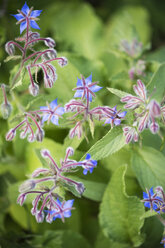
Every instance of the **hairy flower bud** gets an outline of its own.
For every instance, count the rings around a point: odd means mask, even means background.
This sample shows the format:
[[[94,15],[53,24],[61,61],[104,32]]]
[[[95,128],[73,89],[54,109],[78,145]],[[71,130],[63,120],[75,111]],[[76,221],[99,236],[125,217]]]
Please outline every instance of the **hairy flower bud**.
[[[159,117],[161,113],[160,105],[154,100],[152,100],[149,104],[150,114],[154,117]]]
[[[22,184],[20,185],[19,190],[20,193],[23,193],[27,191],[31,190],[35,188],[36,184],[34,180],[28,180],[26,181]]]
[[[35,83],[31,84],[30,83],[29,89],[29,93],[34,96],[37,96],[39,93],[39,86]]]
[[[11,42],[13,41],[10,41],[5,44],[5,49],[8,54],[12,56],[13,55],[15,54],[15,47],[13,43]]]
[[[44,130],[42,129],[37,129],[36,134],[36,140],[40,142],[42,142],[42,141],[44,137]]]
[[[61,67],[62,67],[66,66],[68,62],[66,58],[65,57],[61,57],[61,58],[58,63]]]
[[[152,133],[155,134],[158,132],[159,128],[159,127],[158,123],[154,122],[152,123],[151,124],[149,127]]]
[[[40,152],[42,157],[45,158],[46,158],[50,155],[50,151],[47,149],[42,149]]]
[[[9,141],[13,140],[16,135],[16,130],[14,129],[10,129],[6,135],[6,140]]]
[[[54,48],[56,44],[54,40],[52,38],[48,37],[47,37],[44,42],[46,46],[51,47],[49,48]]]
[[[44,219],[44,213],[39,211],[38,211],[35,216],[38,223],[42,223]]]
[[[32,143],[33,142],[34,142],[36,138],[34,134],[32,133],[29,135],[28,136],[27,140],[28,138],[28,142]]]
[[[4,119],[7,119],[10,115],[12,111],[12,107],[10,103],[8,102],[6,103],[2,103],[1,108],[2,115]]]
[[[18,197],[17,202],[18,203],[19,203],[20,205],[21,207],[26,199],[26,195],[24,194],[22,194]]]
[[[66,155],[68,155],[68,157],[75,155],[74,154],[74,149],[72,147],[68,147],[66,150]]]
[[[78,193],[82,195],[85,189],[84,184],[82,183],[78,183],[76,186],[76,191],[77,189]]]

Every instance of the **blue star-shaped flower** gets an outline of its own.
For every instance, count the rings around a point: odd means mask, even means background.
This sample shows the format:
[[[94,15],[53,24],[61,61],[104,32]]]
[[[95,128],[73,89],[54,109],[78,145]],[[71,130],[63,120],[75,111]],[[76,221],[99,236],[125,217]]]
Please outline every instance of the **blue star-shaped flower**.
[[[53,100],[48,106],[44,106],[40,107],[40,111],[41,109],[43,113],[42,123],[44,123],[46,121],[50,121],[55,125],[59,125],[58,122],[60,116],[64,114],[64,112],[65,112],[63,107],[59,107],[59,105],[57,103],[57,99]]]
[[[91,155],[90,154],[87,154],[85,159],[86,160],[81,163],[83,163],[83,165],[80,165],[84,168],[83,173],[84,175],[88,175],[87,174],[89,170],[91,174],[92,173],[94,168],[97,164],[97,161],[96,160],[92,160],[91,157]],[[84,166],[84,162],[86,163]]]
[[[158,208],[157,202],[160,200],[161,200],[161,198],[157,196],[158,195],[153,192],[153,187],[151,187],[151,189],[146,193],[147,192],[143,192],[143,196],[144,200],[143,198],[144,205],[145,207],[153,209],[155,212]]]
[[[111,124],[117,126],[121,124],[121,119],[123,119],[127,113],[127,111],[119,112],[118,113],[116,105],[114,108],[113,107],[114,112],[113,116],[109,118],[110,117],[106,118],[106,120],[104,124]]]
[[[20,23],[20,33],[22,33],[27,27],[27,22],[29,22],[29,24],[32,28],[36,29],[40,29],[38,25],[35,20],[37,20],[36,16],[37,17],[38,17],[42,11],[43,10],[34,10],[34,11],[28,7],[27,3],[25,2],[24,6],[23,6],[21,10],[22,11],[18,10],[19,14],[11,15],[13,16],[17,19],[18,23],[19,25]]]
[[[84,98],[84,97],[87,98],[87,91],[89,96],[89,101],[92,102],[92,96],[95,96],[94,92],[96,92],[103,88],[102,87],[95,85],[98,83],[96,82],[92,83],[92,73],[90,76],[85,79],[82,75],[82,79],[77,78],[77,87],[73,90],[76,90],[76,93],[74,95],[75,98],[79,97]]]
[[[75,200],[69,200],[64,202],[60,202],[60,201],[58,198],[56,201],[56,205],[55,209],[51,210],[45,210],[45,212],[47,212],[53,216],[53,220],[58,219],[56,218],[61,218],[62,220],[63,222],[64,220],[64,218],[69,218],[71,215],[71,210],[74,208],[72,208],[74,201]]]

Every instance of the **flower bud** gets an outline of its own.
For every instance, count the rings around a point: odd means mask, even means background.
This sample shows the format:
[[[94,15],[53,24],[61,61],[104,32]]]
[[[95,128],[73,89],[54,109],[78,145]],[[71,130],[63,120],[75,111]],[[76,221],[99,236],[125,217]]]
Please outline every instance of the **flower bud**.
[[[159,128],[159,127],[158,123],[154,122],[152,122],[149,128],[150,128],[151,132],[154,134],[156,134],[158,132]]]
[[[14,129],[10,129],[8,133],[6,135],[6,140],[9,141],[13,140],[16,135],[16,130]]]
[[[30,83],[29,89],[29,93],[34,96],[37,96],[39,93],[39,86],[35,83],[31,84]]]
[[[47,75],[48,76],[44,76],[44,87],[47,88],[52,88],[53,87],[53,83],[54,83],[52,79],[52,78]]]
[[[24,194],[22,194],[18,197],[17,202],[18,203],[19,203],[20,205],[21,207],[26,199],[26,195]]]
[[[32,134],[28,135],[28,139],[27,137],[28,142],[32,143],[33,142],[34,142],[36,138],[34,134],[30,133]]]
[[[40,152],[42,157],[45,158],[46,158],[50,155],[50,151],[47,149],[42,149]]]
[[[31,176],[34,178],[35,177],[37,177],[41,174],[46,174],[50,171],[48,169],[40,168],[37,169],[33,172]]]
[[[44,219],[44,213],[39,211],[38,211],[35,216],[38,223],[42,223]]]
[[[153,117],[159,117],[161,113],[160,105],[154,100],[152,100],[149,105],[150,113]]]
[[[12,56],[13,55],[15,54],[15,47],[13,43],[11,42],[13,41],[10,41],[5,44],[5,49],[8,54]]]
[[[52,38],[48,37],[49,38],[46,38],[44,42],[46,46],[51,47],[49,48],[54,48],[56,44],[54,40]]]
[[[62,67],[66,66],[68,62],[66,58],[65,57],[61,57],[61,58],[58,63],[61,67]]]
[[[76,189],[78,192],[78,193],[82,195],[85,189],[84,184],[83,183],[79,183],[77,184],[76,185]]]
[[[66,155],[68,155],[68,157],[75,155],[74,154],[74,149],[72,147],[68,147],[66,150]]]
[[[23,184],[21,184],[19,188],[19,192],[22,193],[26,192],[35,188],[36,184],[34,180],[29,180],[25,181]]]
[[[42,141],[44,137],[44,130],[42,129],[37,129],[36,134],[36,140],[40,142],[42,142]]]
[[[12,111],[12,107],[10,103],[8,101],[7,103],[3,103],[1,106],[1,110],[3,118],[6,119],[9,117]]]

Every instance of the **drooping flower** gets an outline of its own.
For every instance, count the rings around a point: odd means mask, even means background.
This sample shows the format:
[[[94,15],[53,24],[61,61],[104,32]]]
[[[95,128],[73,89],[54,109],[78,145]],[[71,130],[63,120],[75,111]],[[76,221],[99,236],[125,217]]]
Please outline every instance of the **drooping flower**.
[[[96,92],[103,88],[95,84],[99,83],[97,82],[93,82],[92,84],[92,73],[90,76],[85,79],[82,75],[82,79],[77,78],[77,87],[74,89],[72,90],[76,90],[76,92],[74,96],[75,98],[80,97],[83,99],[84,97],[91,102],[92,102],[92,96],[95,97],[94,91],[95,92]]]
[[[153,187],[150,187],[152,188],[148,191],[147,189],[147,193],[145,192],[143,192],[143,198],[145,199],[141,200],[144,202],[144,206],[151,209],[151,210],[154,209],[152,210],[157,211],[159,202],[161,202],[162,201],[160,197],[159,197],[156,195],[158,194],[153,192]]]
[[[43,115],[42,122],[43,123],[46,121],[51,121],[54,125],[58,125],[58,121],[60,116],[64,114],[64,108],[59,106],[57,103],[57,98],[51,102],[51,103],[47,105],[49,106],[44,106],[40,107],[40,111],[41,110],[43,111]]]
[[[83,173],[85,176],[88,172],[88,170],[91,174],[93,171],[94,167],[96,167],[97,163],[97,161],[96,160],[92,160],[91,157],[92,156],[88,153],[86,156],[85,161],[80,162],[80,167],[81,165],[83,169],[84,167]]]
[[[42,10],[33,10],[33,8],[29,8],[26,2],[25,3],[21,10],[18,10],[19,14],[11,15],[13,16],[18,20],[17,24],[20,24],[20,33],[21,33],[26,29],[28,25],[35,29],[40,29],[40,28],[36,22],[38,19],[37,17],[41,15]]]
[[[62,202],[61,203],[59,199],[57,199],[55,203],[55,208],[52,210],[45,210],[45,212],[47,212],[54,221],[56,218],[60,218],[64,223],[65,219],[65,218],[69,218],[71,215],[71,210],[75,208],[71,207],[73,206],[74,200],[70,200]]]
[[[117,111],[117,107],[116,106],[112,108],[114,111],[114,112],[113,116],[109,117],[105,117],[105,123],[103,124],[111,124],[113,127],[113,125],[117,126],[121,124],[121,121],[125,116],[127,112],[128,111],[125,111],[121,112]]]

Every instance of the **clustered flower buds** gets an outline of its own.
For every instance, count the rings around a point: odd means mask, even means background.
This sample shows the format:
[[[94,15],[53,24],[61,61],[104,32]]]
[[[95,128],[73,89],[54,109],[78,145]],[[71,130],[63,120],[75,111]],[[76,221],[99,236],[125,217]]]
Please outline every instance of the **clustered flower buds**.
[[[68,147],[66,150],[66,154],[65,159],[60,162],[61,166],[59,167],[51,155],[50,151],[46,149],[41,150],[41,155],[48,163],[49,169],[45,168],[39,168],[35,170],[32,174],[30,179],[24,182],[19,188],[19,192],[21,193],[18,198],[17,202],[21,205],[23,204],[29,194],[33,194],[36,195],[32,203],[33,207],[32,206],[31,212],[36,218],[37,222],[39,223],[43,222],[45,217],[46,212],[46,222],[50,223],[57,218],[61,218],[64,223],[65,218],[71,217],[71,210],[74,208],[72,207],[74,200],[64,201],[62,196],[59,195],[56,190],[61,184],[66,186],[73,186],[80,195],[82,195],[85,189],[83,183],[73,180],[65,176],[65,173],[74,172],[76,168],[83,167],[83,174],[86,175],[88,171],[92,173],[97,164],[97,160],[92,160],[90,154],[87,154],[85,160],[78,162],[69,158],[69,157],[74,155],[74,151],[72,147]],[[42,184],[47,181],[53,182],[50,188]]]
[[[44,135],[43,125],[46,120],[49,124],[50,120],[54,125],[59,125],[58,121],[60,117],[64,114],[64,108],[57,104],[57,99],[56,99],[49,104],[47,102],[47,106],[41,107],[40,106],[40,110],[33,111],[24,113],[24,120],[20,122],[17,126],[9,130],[7,134],[6,135],[6,140],[8,141],[12,141],[16,135],[17,128],[21,130],[20,137],[21,139],[25,139],[27,136],[28,142],[32,142],[36,140],[40,142],[42,142]]]
[[[17,24],[20,24],[20,34],[26,29],[26,34],[21,37],[17,38],[17,42],[13,41],[6,42],[5,48],[6,52],[11,56],[15,55],[15,48],[19,49],[22,55],[21,65],[19,70],[13,79],[13,87],[21,74],[23,68],[26,68],[29,75],[30,80],[31,84],[29,86],[29,91],[32,96],[37,96],[39,92],[39,87],[33,78],[33,69],[36,74],[40,68],[43,73],[44,84],[45,88],[52,88],[54,84],[57,79],[56,71],[55,67],[50,63],[53,61],[58,61],[59,65],[63,67],[67,64],[67,59],[63,57],[57,57],[57,53],[54,48],[56,44],[54,40],[51,37],[41,38],[39,32],[32,32],[29,28],[40,29],[36,21],[39,21],[38,17],[41,13],[41,10],[33,10],[33,8],[29,8],[27,4],[25,3],[21,10],[18,10],[19,14],[13,15],[17,20]],[[48,49],[41,51],[36,51],[32,48],[39,42],[44,42]],[[25,43],[22,47],[18,42],[23,42]],[[28,50],[28,56],[26,55]]]
[[[159,130],[159,125],[156,119],[159,119],[164,116],[164,105],[162,108],[161,106],[157,101],[147,96],[147,93],[145,85],[143,84],[141,80],[137,80],[137,85],[133,85],[135,86],[133,88],[136,95],[136,96],[131,95],[131,94],[127,95],[122,98],[121,97],[121,102],[126,103],[125,108],[126,109],[130,109],[134,110],[135,119],[134,120],[133,124],[129,126],[126,126],[123,128],[124,134],[126,137],[126,143],[128,143],[132,141],[138,141],[139,133],[141,133],[143,130],[148,129],[154,134],[156,134]]]
[[[90,104],[92,101],[93,97],[96,97],[95,92],[99,91],[102,87],[98,86],[97,85],[98,82],[92,82],[92,74],[87,78],[85,79],[82,75],[82,78],[77,80],[77,87],[73,89],[77,92],[74,95],[75,99],[76,98],[80,97],[82,99],[78,100],[72,99],[65,105],[65,112],[76,112],[73,116],[69,118],[75,126],[71,129],[69,134],[70,138],[72,138],[76,136],[80,139],[84,131],[84,126],[86,122],[90,122],[90,128],[91,126],[92,125],[94,129],[94,119],[100,120],[104,120],[106,122],[103,124],[109,124],[113,127],[115,125],[120,125],[121,121],[125,116],[127,112],[126,111],[122,112],[117,110],[116,105],[113,109],[107,106],[99,106],[92,109],[90,109]]]

